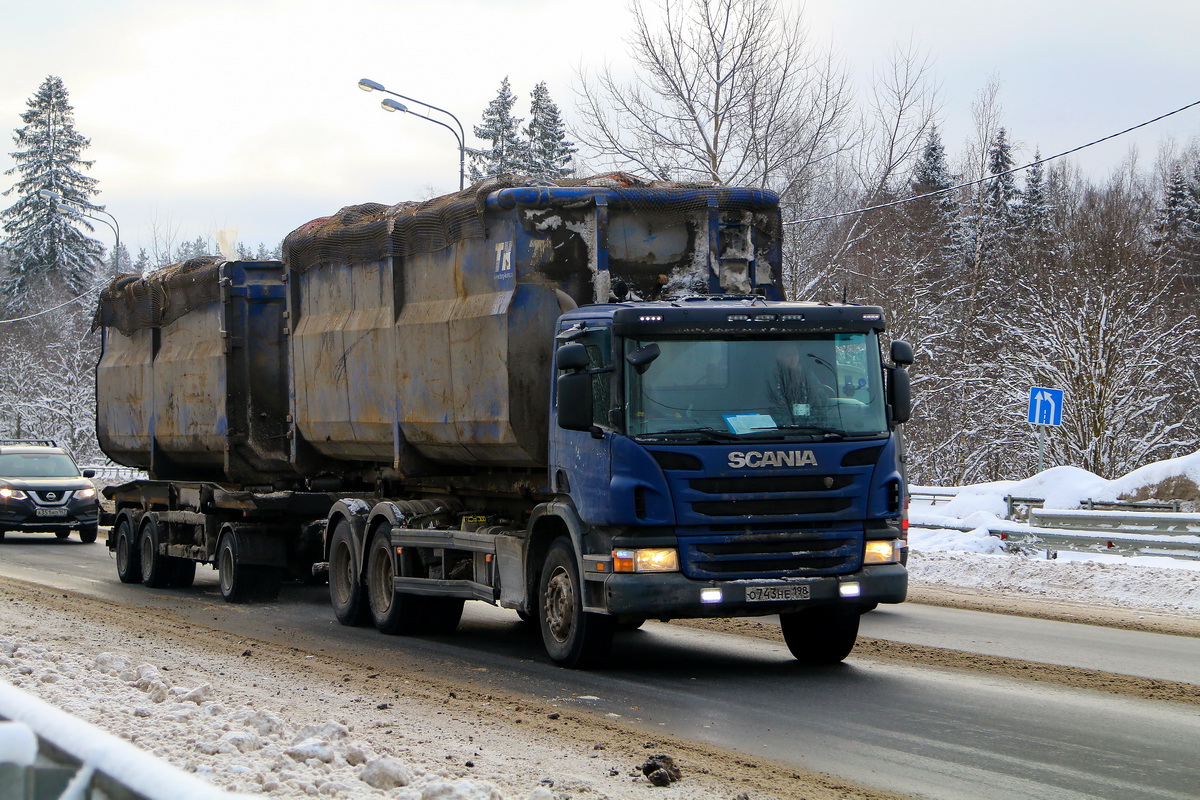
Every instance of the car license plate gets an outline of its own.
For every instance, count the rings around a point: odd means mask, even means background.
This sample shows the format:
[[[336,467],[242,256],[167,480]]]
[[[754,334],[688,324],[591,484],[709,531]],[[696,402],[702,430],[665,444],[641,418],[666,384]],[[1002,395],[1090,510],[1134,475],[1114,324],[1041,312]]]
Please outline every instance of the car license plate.
[[[746,602],[761,602],[798,601],[810,599],[810,587],[806,585],[796,585],[794,586],[767,586],[749,587],[746,591]]]
[[[65,517],[69,514],[66,508],[48,508],[40,507],[35,509],[35,515],[39,517]]]

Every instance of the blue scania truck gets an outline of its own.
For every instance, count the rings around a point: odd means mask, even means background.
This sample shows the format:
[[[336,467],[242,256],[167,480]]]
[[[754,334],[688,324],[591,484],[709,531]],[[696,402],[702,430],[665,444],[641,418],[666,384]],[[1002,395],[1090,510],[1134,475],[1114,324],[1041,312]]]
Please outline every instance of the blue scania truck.
[[[782,290],[781,223],[777,196],[762,190],[645,181],[614,174],[551,184],[508,175],[426,203],[354,205],[298,228],[285,239],[283,263],[204,260],[113,282],[96,313],[104,341],[97,376],[99,441],[112,460],[147,470],[150,478],[111,488],[110,540],[121,580],[160,586],[190,584],[197,563],[218,569],[222,593],[231,601],[272,598],[287,575],[327,574],[333,612],[343,625],[373,624],[385,634],[444,632],[457,628],[465,599],[498,604],[539,625],[549,658],[564,667],[592,667],[605,661],[615,632],[648,620],[779,615],[784,641],[798,660],[816,664],[840,661],[853,649],[861,611],[906,598],[906,492],[900,429],[909,416],[908,345],[884,342],[884,312],[876,306],[787,301]]]

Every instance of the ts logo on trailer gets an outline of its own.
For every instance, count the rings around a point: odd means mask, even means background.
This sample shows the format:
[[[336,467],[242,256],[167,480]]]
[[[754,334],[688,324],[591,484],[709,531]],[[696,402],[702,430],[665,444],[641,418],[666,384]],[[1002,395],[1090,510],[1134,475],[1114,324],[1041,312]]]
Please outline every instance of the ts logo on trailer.
[[[728,466],[733,469],[750,468],[817,466],[818,462],[813,451],[809,450],[792,450],[790,451],[735,451],[730,453],[728,459]]]

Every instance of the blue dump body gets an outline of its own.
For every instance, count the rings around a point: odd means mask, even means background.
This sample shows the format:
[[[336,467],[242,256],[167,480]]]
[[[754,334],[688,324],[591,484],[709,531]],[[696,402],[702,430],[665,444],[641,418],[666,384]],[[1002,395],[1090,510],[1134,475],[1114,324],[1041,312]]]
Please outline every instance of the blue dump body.
[[[906,495],[897,425],[907,420],[909,347],[895,342],[885,364],[880,307],[792,302],[783,299],[779,199],[763,190],[643,182],[618,174],[548,185],[508,176],[424,203],[354,205],[298,228],[285,239],[283,262],[190,262],[144,278],[122,278],[105,290],[97,317],[105,332],[97,380],[99,443],[114,461],[148,469],[154,481],[118,494],[117,570],[140,542],[174,558],[220,559],[226,599],[253,594],[234,570],[247,551],[258,571],[275,569],[289,528],[322,531],[334,613],[346,625],[370,618],[386,633],[453,629],[464,598],[494,602],[539,619],[548,653],[559,664],[584,667],[602,659],[616,625],[654,618],[781,615],[783,635],[794,655],[813,664],[839,661],[853,645],[859,611],[906,596]],[[280,511],[305,505],[326,515],[317,523]],[[152,521],[148,509],[189,512]],[[154,537],[132,538],[152,522]]]

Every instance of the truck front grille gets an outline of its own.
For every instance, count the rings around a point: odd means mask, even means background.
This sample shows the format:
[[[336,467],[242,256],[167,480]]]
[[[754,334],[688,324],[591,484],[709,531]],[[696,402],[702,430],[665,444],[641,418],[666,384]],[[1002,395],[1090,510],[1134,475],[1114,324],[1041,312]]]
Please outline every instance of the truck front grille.
[[[780,578],[815,576],[853,572],[861,566],[861,534],[842,530],[804,533],[753,534],[734,538],[705,536],[680,538],[684,573],[692,579]]]

